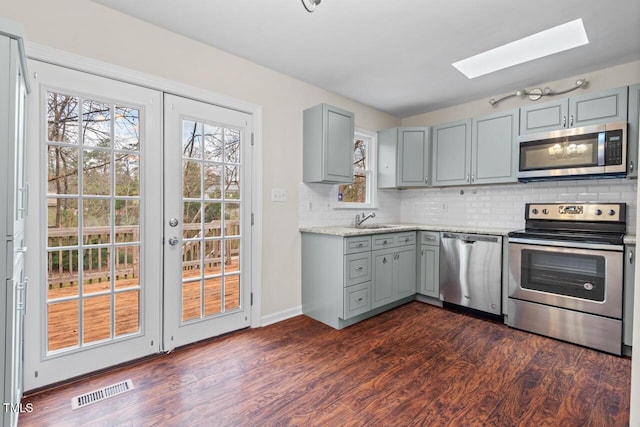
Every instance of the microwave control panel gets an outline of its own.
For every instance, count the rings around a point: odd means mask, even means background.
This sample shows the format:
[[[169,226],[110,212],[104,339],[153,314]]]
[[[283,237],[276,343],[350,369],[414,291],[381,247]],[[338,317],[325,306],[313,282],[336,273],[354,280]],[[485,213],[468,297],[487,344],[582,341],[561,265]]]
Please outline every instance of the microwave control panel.
[[[605,165],[618,165],[622,164],[623,160],[623,138],[621,130],[615,130],[606,132],[605,149]]]

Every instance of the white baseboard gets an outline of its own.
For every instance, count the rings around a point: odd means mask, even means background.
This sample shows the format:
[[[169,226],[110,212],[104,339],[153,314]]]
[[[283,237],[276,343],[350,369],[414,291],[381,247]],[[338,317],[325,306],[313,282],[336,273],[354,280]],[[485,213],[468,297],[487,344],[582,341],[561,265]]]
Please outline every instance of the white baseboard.
[[[261,326],[265,326],[279,322],[302,314],[301,305],[296,307],[275,313],[261,317]]]

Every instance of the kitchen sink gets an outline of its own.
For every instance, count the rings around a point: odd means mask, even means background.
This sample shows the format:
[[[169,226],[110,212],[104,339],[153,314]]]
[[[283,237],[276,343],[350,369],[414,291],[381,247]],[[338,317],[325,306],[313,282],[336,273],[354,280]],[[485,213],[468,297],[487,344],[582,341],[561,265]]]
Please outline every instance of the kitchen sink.
[[[353,226],[352,228],[361,229],[378,229],[393,228],[397,227],[397,225],[377,224],[364,224],[366,225],[361,225],[357,227]]]

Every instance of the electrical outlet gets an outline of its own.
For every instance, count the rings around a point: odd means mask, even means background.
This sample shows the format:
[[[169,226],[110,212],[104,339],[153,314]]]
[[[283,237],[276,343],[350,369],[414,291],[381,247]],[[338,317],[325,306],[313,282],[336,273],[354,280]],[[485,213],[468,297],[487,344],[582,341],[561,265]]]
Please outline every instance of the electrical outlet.
[[[286,202],[287,200],[287,194],[285,189],[276,188],[272,188],[272,195],[271,200],[274,202]]]

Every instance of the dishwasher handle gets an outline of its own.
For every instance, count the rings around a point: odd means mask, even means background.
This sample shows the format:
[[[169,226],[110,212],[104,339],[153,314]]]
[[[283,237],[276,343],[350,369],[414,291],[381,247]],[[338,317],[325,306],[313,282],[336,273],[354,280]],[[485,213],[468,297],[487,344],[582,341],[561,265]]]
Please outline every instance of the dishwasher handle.
[[[453,239],[460,240],[467,244],[472,244],[476,242],[483,242],[498,243],[500,238],[499,236],[486,235],[466,234],[457,233],[443,232],[441,238],[446,239]]]

